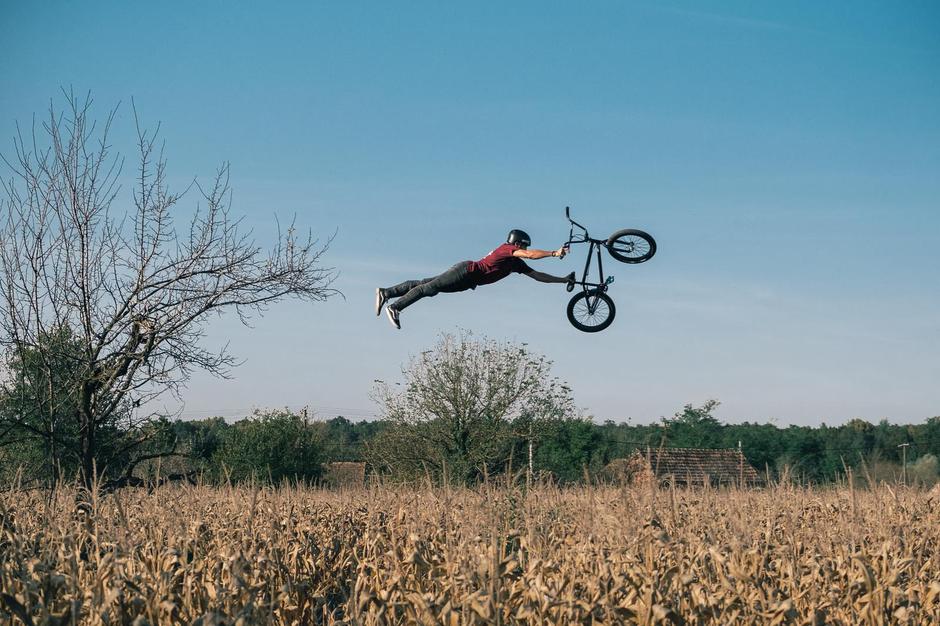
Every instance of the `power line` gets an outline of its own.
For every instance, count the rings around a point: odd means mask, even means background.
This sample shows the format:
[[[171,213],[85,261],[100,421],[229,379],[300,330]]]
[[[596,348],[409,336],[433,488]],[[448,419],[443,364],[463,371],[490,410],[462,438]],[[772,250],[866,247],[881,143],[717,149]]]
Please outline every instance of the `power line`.
[[[798,450],[793,447],[779,446],[770,447],[758,446],[753,448],[743,447],[745,454],[757,452],[774,452],[778,453],[793,452],[803,457],[835,452],[869,451],[880,448],[876,445],[871,446],[837,446],[831,447],[827,446],[815,451]],[[627,440],[618,438],[606,437],[604,443],[615,443],[644,448],[648,447],[652,449],[686,449],[709,450],[738,450],[737,446],[699,446],[679,445],[668,443],[661,444],[650,441]],[[913,446],[929,446],[936,443],[940,445],[940,438],[929,440],[918,442],[906,442]],[[368,444],[370,440],[356,439],[339,444],[347,446],[362,446]]]
[[[821,449],[812,451],[799,450],[799,444],[792,446],[769,446],[757,445],[751,448],[750,451],[767,452],[798,452],[803,455],[820,454],[827,452],[839,452],[869,450],[881,448],[880,444],[848,446],[829,446],[824,444]],[[652,448],[689,449],[724,450],[737,449],[733,446],[686,446],[669,443],[660,443],[648,440],[644,441],[628,440],[611,437],[606,437],[608,442]],[[918,441],[914,440],[903,442],[915,447],[928,447],[940,443],[940,437]],[[896,445],[887,443],[883,445],[890,447]]]
[[[286,410],[293,412],[300,413],[305,410],[313,417],[339,416],[362,419],[377,419],[381,417],[380,413],[374,410],[353,407],[325,406],[310,404],[288,404],[286,405],[242,407],[234,407],[214,409],[186,410],[179,413],[180,419],[190,419],[216,417],[249,417],[259,412]]]

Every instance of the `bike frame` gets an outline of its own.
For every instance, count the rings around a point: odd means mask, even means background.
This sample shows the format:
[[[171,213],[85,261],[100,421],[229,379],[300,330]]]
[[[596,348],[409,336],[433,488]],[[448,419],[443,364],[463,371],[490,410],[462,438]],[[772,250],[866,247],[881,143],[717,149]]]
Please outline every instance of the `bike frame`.
[[[570,208],[566,206],[566,216],[571,224],[568,240],[564,246],[568,247],[572,244],[590,243],[581,281],[575,281],[586,291],[591,288],[606,292],[609,284],[613,281],[613,277],[605,278],[603,270],[601,249],[606,246],[606,240],[602,240],[591,238],[586,228],[572,219],[570,215]],[[593,257],[596,252],[599,282],[595,283],[587,281],[590,271]],[[575,228],[579,228],[584,233],[574,234]]]

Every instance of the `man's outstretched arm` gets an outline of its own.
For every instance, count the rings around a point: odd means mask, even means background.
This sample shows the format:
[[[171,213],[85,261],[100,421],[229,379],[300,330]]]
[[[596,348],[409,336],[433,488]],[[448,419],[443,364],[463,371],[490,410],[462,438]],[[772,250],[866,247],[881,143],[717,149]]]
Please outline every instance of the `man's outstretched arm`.
[[[557,250],[519,249],[513,250],[513,256],[515,257],[527,259],[540,259],[548,257],[555,257],[562,258],[566,255],[568,250],[566,247],[563,246]]]

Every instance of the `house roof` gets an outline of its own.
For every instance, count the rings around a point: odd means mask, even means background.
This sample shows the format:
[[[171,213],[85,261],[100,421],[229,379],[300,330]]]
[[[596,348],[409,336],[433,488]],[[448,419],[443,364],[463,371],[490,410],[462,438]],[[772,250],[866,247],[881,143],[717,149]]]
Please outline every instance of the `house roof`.
[[[365,462],[343,462],[339,461],[335,462],[326,463],[322,465],[323,472],[322,479],[324,483],[336,486],[343,486],[362,485],[365,478]]]
[[[743,478],[745,483],[755,483],[760,481],[760,476],[738,449],[663,448],[651,448],[644,451],[637,451],[628,459],[631,465],[639,464],[645,466],[648,460],[650,468],[659,479],[674,475],[676,481],[690,483],[702,483],[706,478],[713,482],[728,483],[737,483]]]

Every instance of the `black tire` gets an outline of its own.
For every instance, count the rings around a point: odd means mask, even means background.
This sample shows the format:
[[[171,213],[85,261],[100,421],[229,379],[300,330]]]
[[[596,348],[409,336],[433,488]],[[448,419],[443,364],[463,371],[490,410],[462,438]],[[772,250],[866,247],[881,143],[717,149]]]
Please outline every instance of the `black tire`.
[[[656,243],[652,236],[643,231],[634,229],[623,229],[612,233],[605,244],[610,255],[620,262],[633,264],[645,262],[654,256],[657,248]]]
[[[567,309],[567,316],[570,322],[575,328],[584,332],[598,332],[607,328],[613,321],[616,313],[616,309],[613,300],[604,292],[597,290],[590,290],[580,292],[570,299]],[[594,313],[589,313],[591,303],[596,307]]]

